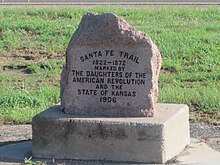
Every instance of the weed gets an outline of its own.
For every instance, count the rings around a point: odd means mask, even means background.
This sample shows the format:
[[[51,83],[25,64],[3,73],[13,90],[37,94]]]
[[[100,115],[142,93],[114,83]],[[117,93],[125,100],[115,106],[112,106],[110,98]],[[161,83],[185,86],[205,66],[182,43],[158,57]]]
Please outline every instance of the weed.
[[[46,163],[42,161],[34,161],[33,162],[32,157],[28,158],[26,158],[24,159],[24,163],[22,164],[27,165],[46,165]]]

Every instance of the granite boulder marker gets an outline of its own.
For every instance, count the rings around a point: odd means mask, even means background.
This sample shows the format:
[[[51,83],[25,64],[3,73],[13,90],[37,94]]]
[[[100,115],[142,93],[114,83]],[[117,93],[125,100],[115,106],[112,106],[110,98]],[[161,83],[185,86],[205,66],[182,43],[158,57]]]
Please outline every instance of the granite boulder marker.
[[[84,15],[77,30],[73,35],[69,43],[66,53],[66,65],[62,72],[61,79],[61,107],[65,113],[78,115],[101,116],[119,117],[146,116],[150,117],[154,116],[155,106],[157,101],[158,89],[158,77],[162,61],[159,51],[156,46],[152,41],[149,36],[133,28],[123,19],[111,13],[109,13],[98,15],[90,13]]]
[[[32,122],[32,154],[34,158],[64,159],[81,160],[86,164],[91,164],[91,160],[99,160],[102,165],[105,161],[118,162],[123,162],[124,164],[137,163],[164,163],[173,158],[181,152],[189,142],[189,110],[188,106],[180,104],[164,104],[157,103],[158,85],[158,76],[162,60],[159,51],[148,36],[130,26],[122,19],[110,13],[98,15],[92,14],[87,14],[83,17],[78,29],[74,34],[69,43],[66,53],[66,64],[61,76],[61,105],[57,105],[50,108],[33,117]]]

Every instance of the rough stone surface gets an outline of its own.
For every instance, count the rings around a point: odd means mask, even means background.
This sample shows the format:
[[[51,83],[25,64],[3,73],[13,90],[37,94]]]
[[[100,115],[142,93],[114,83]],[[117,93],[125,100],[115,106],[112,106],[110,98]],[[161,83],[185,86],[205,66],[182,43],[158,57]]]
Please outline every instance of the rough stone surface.
[[[33,135],[32,144],[33,142],[32,152],[33,156],[39,158],[73,159],[86,160],[107,160],[114,161],[137,162],[146,162],[163,163],[179,154],[189,142],[189,135],[188,108],[186,105],[164,104],[157,104],[157,110],[154,117],[150,118],[146,117],[119,118],[109,117],[90,117],[71,115],[63,113],[60,109],[60,106],[55,106],[41,113],[33,118]]]
[[[61,76],[61,107],[66,113],[79,115],[102,116],[138,116],[153,116],[158,93],[158,76],[162,61],[160,54],[156,46],[152,41],[149,36],[133,28],[124,20],[111,13],[97,15],[89,13],[91,14],[85,14],[78,28],[70,40],[66,53],[66,64]]]

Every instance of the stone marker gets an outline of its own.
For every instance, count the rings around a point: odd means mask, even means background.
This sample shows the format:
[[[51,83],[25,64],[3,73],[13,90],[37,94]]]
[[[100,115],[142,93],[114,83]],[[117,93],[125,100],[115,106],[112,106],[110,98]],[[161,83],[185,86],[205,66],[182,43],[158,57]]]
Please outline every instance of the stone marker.
[[[179,154],[189,142],[189,114],[187,105],[167,104],[156,104],[158,89],[158,76],[162,60],[159,51],[148,36],[130,26],[122,19],[110,13],[100,15],[90,14],[86,14],[83,18],[77,30],[71,39],[66,54],[66,65],[62,73],[61,80],[61,104],[53,107],[35,116],[32,121],[33,136],[32,143],[32,153],[35,158],[66,159],[93,160],[102,160],[147,163],[163,163]]]
[[[61,105],[65,113],[95,116],[153,116],[158,93],[158,76],[162,60],[159,51],[150,38],[150,37],[132,27],[124,20],[111,13],[98,15],[89,13],[91,14],[85,14],[77,30],[72,37],[69,43],[66,54],[66,65],[62,72],[61,81]]]

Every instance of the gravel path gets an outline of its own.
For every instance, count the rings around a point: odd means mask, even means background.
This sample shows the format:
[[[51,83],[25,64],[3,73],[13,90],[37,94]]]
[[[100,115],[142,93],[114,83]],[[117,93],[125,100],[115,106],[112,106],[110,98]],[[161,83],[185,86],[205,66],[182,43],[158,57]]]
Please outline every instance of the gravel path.
[[[31,125],[1,125],[0,128],[0,146],[10,143],[23,141],[26,140],[30,140],[32,137],[32,130]]]
[[[220,153],[220,126],[215,126],[210,124],[202,123],[190,123],[190,136],[194,138],[198,139],[205,142],[214,149],[219,151]],[[30,140],[32,138],[32,134],[31,125],[0,125],[0,146],[10,143],[18,142],[26,140]]]
[[[213,124],[199,123],[191,123],[190,126],[190,136],[194,138],[198,139],[205,142],[206,143],[214,149],[219,151],[220,153],[220,124],[219,126],[211,125]]]

